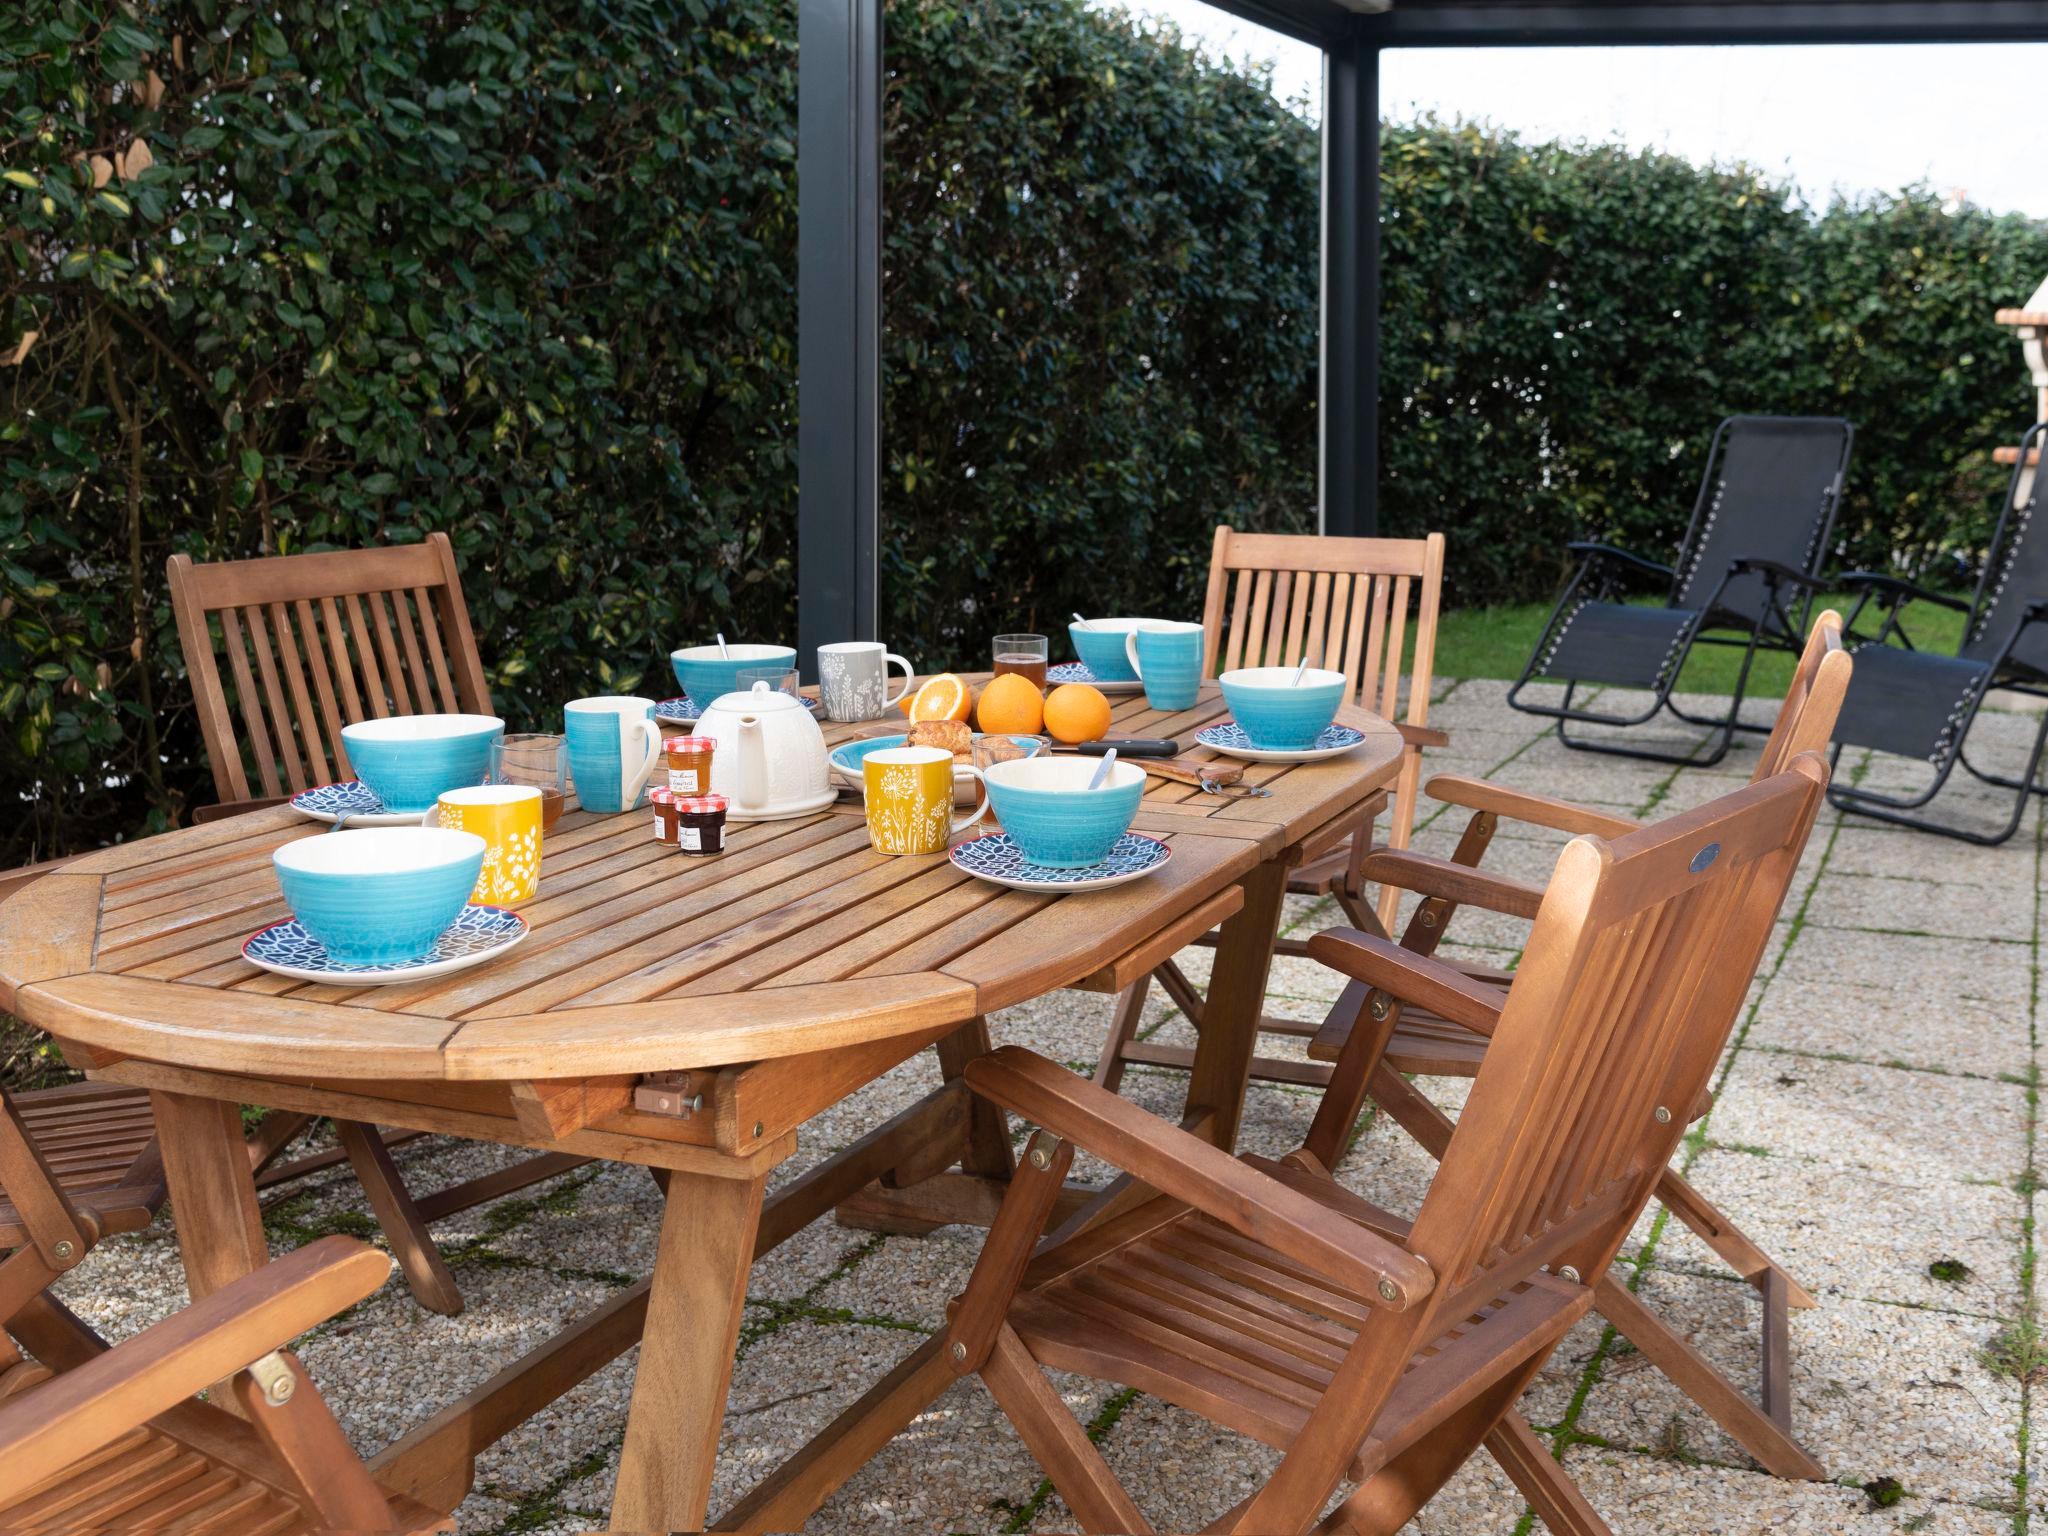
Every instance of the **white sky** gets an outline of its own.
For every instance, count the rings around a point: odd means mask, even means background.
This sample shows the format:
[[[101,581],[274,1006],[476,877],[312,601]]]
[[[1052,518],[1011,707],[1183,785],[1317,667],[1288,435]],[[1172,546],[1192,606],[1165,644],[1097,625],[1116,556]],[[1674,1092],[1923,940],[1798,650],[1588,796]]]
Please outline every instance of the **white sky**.
[[[1382,60],[1383,113],[1394,122],[1426,114],[1490,122],[1536,139],[1583,138],[1667,150],[1697,162],[1740,160],[1791,178],[1817,202],[1833,191],[1893,190],[1922,179],[1944,195],[1959,190],[1984,207],[2048,217],[2048,179],[2034,110],[2048,63],[2048,44],[1390,50]],[[1311,117],[1319,116],[1320,52],[1192,0],[1096,0],[1174,24],[1216,56],[1273,63],[1275,94],[1287,102],[1307,98]]]

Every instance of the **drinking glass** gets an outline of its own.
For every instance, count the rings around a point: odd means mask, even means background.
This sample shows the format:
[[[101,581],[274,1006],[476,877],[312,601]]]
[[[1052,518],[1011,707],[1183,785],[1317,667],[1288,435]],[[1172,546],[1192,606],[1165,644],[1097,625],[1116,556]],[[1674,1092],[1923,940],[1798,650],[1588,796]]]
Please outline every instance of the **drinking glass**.
[[[563,811],[569,777],[566,738],[560,735],[520,734],[503,736],[492,745],[489,781],[494,784],[528,785],[540,788],[543,836]]]
[[[1037,634],[1004,634],[995,636],[992,643],[993,675],[1000,676],[1010,672],[1021,675],[1042,691],[1046,687],[1049,650],[1048,637]]]
[[[736,675],[736,692],[750,693],[756,681],[765,681],[772,690],[787,693],[801,699],[799,672],[793,666],[777,666],[741,669]]]

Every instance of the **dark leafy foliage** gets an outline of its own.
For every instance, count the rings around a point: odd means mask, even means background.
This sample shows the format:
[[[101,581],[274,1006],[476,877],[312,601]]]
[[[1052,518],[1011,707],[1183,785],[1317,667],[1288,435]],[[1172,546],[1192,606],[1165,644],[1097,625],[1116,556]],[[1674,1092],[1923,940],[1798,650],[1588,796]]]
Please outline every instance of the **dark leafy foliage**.
[[[712,631],[781,638],[794,631],[794,9],[783,0],[384,0],[366,7],[307,0],[49,0],[0,6],[0,459],[0,797],[16,807],[0,860],[81,848],[180,820],[210,792],[161,575],[171,550],[208,559],[453,535],[501,712],[536,727],[574,693],[660,686],[666,649]],[[884,507],[887,638],[925,663],[974,664],[996,629],[1057,626],[1068,613],[1193,608],[1216,520],[1292,531],[1315,517],[1316,134],[1251,81],[1072,0],[905,0],[890,13]],[[1908,197],[1812,216],[1763,179],[1613,150],[1570,150],[1432,126],[1388,132],[1384,514],[1391,531],[1448,530],[1461,599],[1540,595],[1574,533],[1603,532],[1655,549],[1679,533],[1712,421],[1730,409],[1839,410],[1863,429],[1847,527],[1854,560],[1913,564],[1981,544],[1995,484],[1983,450],[2016,437],[2027,394],[1990,312],[2030,290],[2048,253],[2040,228]]]

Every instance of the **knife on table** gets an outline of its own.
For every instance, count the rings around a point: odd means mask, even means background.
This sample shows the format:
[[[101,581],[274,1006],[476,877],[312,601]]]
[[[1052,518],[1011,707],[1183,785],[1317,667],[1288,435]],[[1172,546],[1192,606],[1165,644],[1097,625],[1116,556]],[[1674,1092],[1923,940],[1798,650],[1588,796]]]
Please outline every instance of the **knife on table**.
[[[1107,738],[1076,744],[1068,744],[1041,737],[1045,750],[1052,752],[1075,752],[1083,755],[1100,756],[1113,747],[1120,758],[1173,758],[1180,752],[1178,742],[1172,739],[1122,738]]]

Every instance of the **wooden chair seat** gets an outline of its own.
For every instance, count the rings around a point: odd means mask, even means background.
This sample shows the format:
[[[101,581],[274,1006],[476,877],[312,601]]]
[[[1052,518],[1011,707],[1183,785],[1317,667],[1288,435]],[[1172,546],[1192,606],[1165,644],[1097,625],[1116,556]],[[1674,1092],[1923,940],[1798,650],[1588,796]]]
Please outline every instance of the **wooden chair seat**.
[[[1138,1388],[1283,1451],[1293,1446],[1371,1312],[1369,1303],[1314,1276],[1310,1270],[1198,1213],[1190,1212],[1040,1289],[1019,1294],[1008,1319],[1040,1364]],[[1362,1482],[1536,1352],[1545,1352],[1590,1308],[1592,1294],[1584,1287],[1536,1276],[1489,1300],[1417,1353],[1346,1474]],[[1322,1200],[1312,1181],[1295,1186]]]
[[[146,1228],[165,1196],[165,1182],[155,1143],[155,1126],[146,1092],[114,1085],[81,1083],[13,1095],[12,1102],[28,1135],[42,1155],[59,1189],[80,1209],[91,1214],[101,1235]],[[0,1194],[0,1249],[16,1246],[28,1239],[26,1230],[13,1204]]]
[[[141,1427],[0,1506],[0,1530],[16,1532],[120,1530],[137,1532],[176,1529],[180,1536],[298,1536],[332,1529],[288,1492],[244,1468],[262,1465],[268,1457],[252,1430],[223,1411],[196,1402]],[[394,1526],[402,1532],[447,1531],[453,1524],[402,1493],[388,1493]]]

